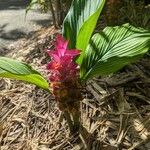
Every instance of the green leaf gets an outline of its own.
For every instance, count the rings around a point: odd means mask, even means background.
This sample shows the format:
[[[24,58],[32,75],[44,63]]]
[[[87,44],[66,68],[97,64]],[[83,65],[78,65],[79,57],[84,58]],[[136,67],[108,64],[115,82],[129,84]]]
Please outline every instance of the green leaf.
[[[25,18],[28,12],[29,11],[33,9],[36,5],[40,6],[41,11],[43,12],[47,12],[48,10],[48,1],[44,0],[31,0],[31,1],[27,7],[26,10]]]
[[[74,0],[70,9],[64,21],[63,26],[63,34],[66,39],[69,39],[70,43],[70,48],[76,48],[84,51],[86,48],[88,44],[92,34],[95,27],[100,14],[105,2],[105,0]]]
[[[26,10],[26,16],[28,12],[28,11],[32,9],[35,5],[36,4],[38,4],[39,0],[31,0],[31,1],[27,7]]]
[[[31,66],[28,65],[24,63],[20,62],[19,61],[4,57],[0,57],[0,77],[8,78],[13,79],[25,81],[29,83],[37,85],[37,86],[46,90],[49,91],[49,85],[48,83],[43,77],[40,73],[32,69]]]
[[[150,46],[150,32],[140,28],[136,28],[128,24],[125,24],[121,26],[111,27],[106,27],[103,31],[103,32],[95,34],[92,38],[89,44],[83,57],[83,61],[81,65],[80,74],[81,80],[85,80],[94,76],[101,75],[107,75],[111,73],[113,73],[117,71],[126,65],[130,63],[134,62],[149,50]]]

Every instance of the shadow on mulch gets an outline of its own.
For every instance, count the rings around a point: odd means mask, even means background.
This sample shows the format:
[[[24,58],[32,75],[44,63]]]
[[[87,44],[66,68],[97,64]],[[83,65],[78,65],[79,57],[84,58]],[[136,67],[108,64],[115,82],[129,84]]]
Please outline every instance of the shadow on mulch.
[[[13,41],[13,43],[8,45],[4,44],[1,41],[0,46],[0,56],[6,56],[12,52],[13,54],[14,49],[18,49],[16,48],[18,47],[22,48],[23,45],[24,47],[33,42],[35,42],[36,45],[36,39],[37,41],[36,35],[40,32],[38,31],[32,31],[28,33],[28,34],[23,31],[20,29],[15,29],[7,32],[6,33],[5,28],[8,24],[3,24],[5,25],[0,26],[0,39],[10,41],[8,40]]]
[[[3,10],[15,10],[22,9],[26,8],[26,7],[29,3],[31,1],[27,0],[1,0],[0,3],[0,11]]]
[[[27,39],[31,37],[31,34],[35,34],[36,32],[37,31],[33,31],[27,34],[23,31],[20,29],[16,29],[6,32],[5,30],[5,26],[6,28],[7,24],[3,24],[5,25],[0,26],[0,39],[2,40],[13,41],[15,43],[20,39]],[[0,42],[0,56],[4,56],[11,52],[16,47],[12,48],[13,46],[13,44],[6,45],[7,42],[4,43]]]
[[[19,29],[15,29],[8,32],[4,32],[6,31],[0,29],[0,35],[1,33],[0,38],[2,39],[9,40],[13,41],[11,40],[17,40],[25,36],[27,34],[25,32]]]
[[[36,23],[36,24],[44,27],[47,28],[53,25],[52,21],[53,22],[51,19],[47,19],[43,20],[42,19],[40,20],[31,20],[31,22]]]

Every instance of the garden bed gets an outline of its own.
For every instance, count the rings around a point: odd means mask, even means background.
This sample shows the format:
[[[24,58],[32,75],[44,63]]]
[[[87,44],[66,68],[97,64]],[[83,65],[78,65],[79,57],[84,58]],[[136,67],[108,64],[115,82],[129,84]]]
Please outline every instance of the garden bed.
[[[37,88],[37,87],[17,81],[13,81],[8,79],[0,79],[0,102],[1,112],[0,116],[1,120],[0,128],[1,140],[1,150],[8,150],[6,149],[15,150],[60,150],[77,150],[84,149],[85,146],[92,150],[118,150],[116,149],[125,150],[132,150],[137,149],[142,150],[149,150],[150,148],[150,89],[150,56],[147,55],[135,64],[129,65],[121,70],[116,74],[101,78],[95,78],[86,84],[86,89],[83,89],[83,100],[81,103],[81,122],[90,134],[91,135],[87,135],[87,140],[78,139],[76,135],[70,136],[67,124],[63,118],[52,95],[47,92]],[[50,43],[55,36],[59,31],[52,27],[45,29],[43,29],[34,34],[15,42],[13,45],[9,46],[7,53],[4,52],[3,55],[23,61],[28,62],[46,76],[47,72],[46,73],[45,65],[48,61],[45,51],[46,48],[52,45]]]

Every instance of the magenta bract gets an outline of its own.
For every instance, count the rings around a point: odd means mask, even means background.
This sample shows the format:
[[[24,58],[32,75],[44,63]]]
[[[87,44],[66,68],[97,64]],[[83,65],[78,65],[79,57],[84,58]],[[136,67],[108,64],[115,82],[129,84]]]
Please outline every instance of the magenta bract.
[[[73,58],[80,54],[80,51],[75,49],[68,49],[68,45],[69,41],[64,40],[62,36],[60,35],[58,35],[56,39],[55,48],[55,50],[48,50],[48,54],[51,56],[52,60],[49,62],[47,67],[50,71],[50,78],[49,76],[50,81],[58,81],[62,82],[66,80],[71,80],[71,78],[73,78],[77,75],[78,71],[77,66],[78,68],[77,63],[76,65],[73,59],[75,59]]]

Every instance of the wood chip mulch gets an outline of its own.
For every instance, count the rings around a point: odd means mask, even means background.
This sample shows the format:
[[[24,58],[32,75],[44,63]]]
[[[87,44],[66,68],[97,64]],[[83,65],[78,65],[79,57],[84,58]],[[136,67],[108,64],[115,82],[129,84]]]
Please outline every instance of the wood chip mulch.
[[[66,121],[61,117],[61,113],[58,108],[53,96],[46,92],[32,85],[26,84],[19,81],[15,81],[7,79],[0,79],[0,149],[4,150],[78,150],[86,149],[93,150],[150,150],[150,58],[148,54],[137,63],[125,67],[117,73],[109,76],[96,78],[87,82],[83,100],[81,103],[81,122],[88,132],[88,141],[79,142],[77,136],[70,136]],[[30,37],[22,39],[10,46],[10,52],[4,55],[7,56],[30,63],[35,68],[42,72],[46,77],[45,64],[48,62],[47,55],[44,51],[50,44],[50,42],[59,31],[52,27],[47,29],[43,29]]]

